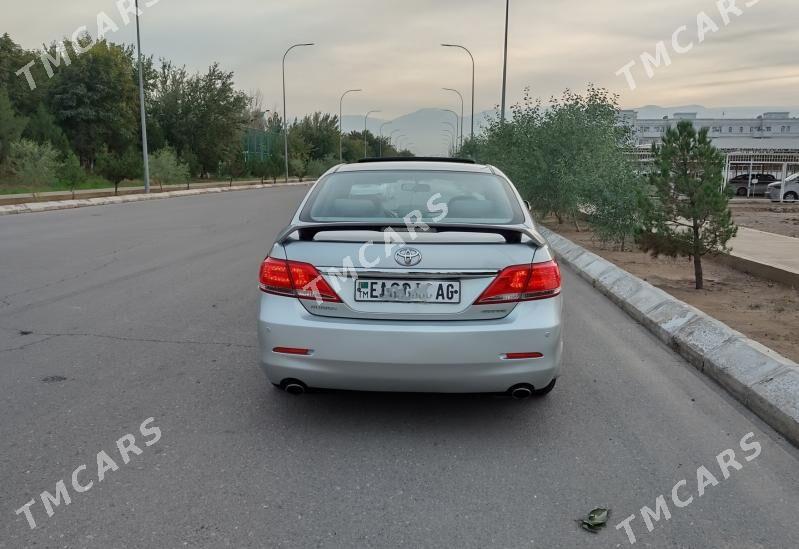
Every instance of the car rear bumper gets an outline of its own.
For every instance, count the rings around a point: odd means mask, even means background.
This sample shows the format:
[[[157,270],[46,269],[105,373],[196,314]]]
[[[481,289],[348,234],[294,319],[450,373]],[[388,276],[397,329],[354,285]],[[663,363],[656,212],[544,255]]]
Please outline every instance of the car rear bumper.
[[[333,318],[311,315],[296,299],[262,293],[258,327],[260,362],[270,382],[278,384],[287,379],[298,379],[310,387],[336,389],[380,391],[437,392],[504,392],[512,386],[524,383],[539,389],[549,384],[559,373],[562,351],[562,297],[521,303],[504,319],[479,321],[382,321]],[[288,355],[274,352],[275,347],[303,348],[312,350],[309,356]],[[509,360],[500,358],[507,353],[523,353],[542,353],[542,358]]]

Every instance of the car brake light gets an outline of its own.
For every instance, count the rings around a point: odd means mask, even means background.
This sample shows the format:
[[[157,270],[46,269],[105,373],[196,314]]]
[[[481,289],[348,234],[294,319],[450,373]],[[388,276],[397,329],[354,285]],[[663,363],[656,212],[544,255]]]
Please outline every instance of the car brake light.
[[[561,280],[558,264],[553,260],[547,262],[513,266],[503,269],[496,278],[474,303],[477,305],[518,302],[549,298],[560,294]]]
[[[342,302],[339,297],[313,265],[301,262],[277,259],[268,256],[262,263],[260,271],[260,289],[265,292],[273,294],[327,302]]]

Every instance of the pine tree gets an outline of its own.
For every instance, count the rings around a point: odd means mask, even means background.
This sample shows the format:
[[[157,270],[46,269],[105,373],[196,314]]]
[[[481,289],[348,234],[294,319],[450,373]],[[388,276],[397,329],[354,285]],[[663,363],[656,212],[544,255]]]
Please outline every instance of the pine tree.
[[[703,128],[697,133],[690,121],[681,121],[676,128],[667,129],[662,145],[654,148],[656,170],[651,176],[650,182],[654,189],[654,194],[644,211],[644,228],[638,235],[639,245],[654,256],[660,255],[689,257],[693,259],[696,289],[703,289],[703,273],[701,260],[703,256],[728,252],[727,243],[737,232],[728,205],[729,197],[723,189],[723,173],[724,157],[712,144],[708,136],[708,128]]]

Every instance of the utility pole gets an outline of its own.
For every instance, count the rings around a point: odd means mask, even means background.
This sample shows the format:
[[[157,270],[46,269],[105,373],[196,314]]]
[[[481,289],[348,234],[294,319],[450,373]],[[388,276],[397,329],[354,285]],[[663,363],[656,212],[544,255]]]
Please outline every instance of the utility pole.
[[[501,108],[501,122],[505,123],[506,99],[507,77],[508,38],[509,16],[509,0],[506,0],[505,34],[504,41],[504,50],[503,73]]]
[[[368,157],[367,138],[367,124],[368,118],[370,114],[382,112],[379,110],[372,110],[367,112],[364,118],[364,131],[363,135],[364,145],[364,158]]]
[[[315,43],[302,43],[293,45],[286,50],[283,57],[282,67],[283,77],[282,81],[283,89],[283,107],[284,143],[285,178],[286,183],[289,178],[288,142],[288,126],[286,102],[285,64],[286,58],[289,52],[293,49],[298,47],[313,46]]]
[[[143,66],[143,58],[141,46],[140,30],[138,0],[135,0],[136,22],[137,43],[138,57],[138,73],[139,87],[140,109],[142,144],[143,166],[144,188],[144,192],[149,194],[150,190],[148,144],[146,122],[146,113],[144,87]]]
[[[342,128],[343,108],[343,101],[345,96],[350,93],[359,92],[364,91],[360,89],[350,89],[343,93],[340,99],[340,105],[339,128],[339,145],[340,159],[340,163],[343,162],[343,144],[342,146],[343,138]]]
[[[470,138],[473,142],[474,138],[474,128],[475,106],[475,63],[474,58],[470,50],[464,46],[456,44],[446,44],[446,43],[441,46],[448,47],[452,47],[459,48],[467,52],[471,60],[472,64],[472,75],[471,98],[471,131]]]

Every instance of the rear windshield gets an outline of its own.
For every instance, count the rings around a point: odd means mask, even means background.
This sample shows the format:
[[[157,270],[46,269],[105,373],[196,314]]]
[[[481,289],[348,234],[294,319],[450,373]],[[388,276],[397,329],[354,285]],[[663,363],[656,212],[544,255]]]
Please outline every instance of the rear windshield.
[[[495,175],[463,172],[398,170],[394,171],[367,171],[335,173],[325,178],[317,187],[299,216],[303,221],[320,222],[395,222],[409,215],[416,217],[421,213],[421,219],[427,222],[453,223],[508,224],[523,223],[524,217],[517,199],[507,181]]]

